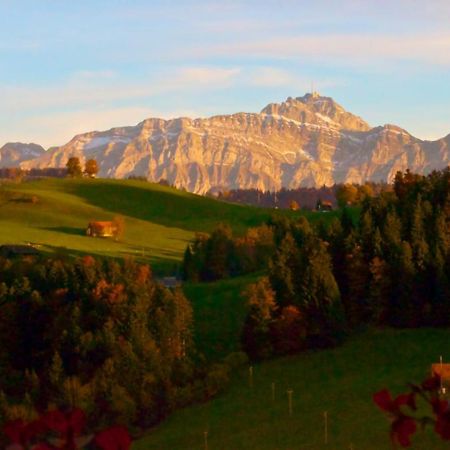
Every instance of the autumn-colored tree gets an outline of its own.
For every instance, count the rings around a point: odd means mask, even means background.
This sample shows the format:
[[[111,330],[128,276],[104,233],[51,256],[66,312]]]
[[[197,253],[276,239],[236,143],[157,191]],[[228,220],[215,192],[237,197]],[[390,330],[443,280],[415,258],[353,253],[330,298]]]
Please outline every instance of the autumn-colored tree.
[[[82,170],[79,158],[77,157],[70,157],[66,164],[67,172],[68,176],[72,177],[73,178],[82,176]]]
[[[342,207],[353,204],[358,200],[358,189],[355,185],[349,184],[340,185],[336,193],[336,198],[339,206]]]
[[[307,327],[305,323],[304,318],[298,307],[291,305],[282,309],[280,314],[273,323],[272,332],[275,349],[277,354],[285,354],[296,353],[305,348],[306,346]]]
[[[291,200],[291,202],[289,204],[289,208],[293,211],[297,211],[299,209],[299,205],[297,201],[295,200]]]
[[[84,172],[87,176],[91,178],[95,178],[99,170],[98,166],[97,161],[93,159],[88,159],[85,164],[85,168]]]
[[[275,294],[270,285],[268,278],[264,277],[249,286],[242,294],[246,300],[249,307],[249,313],[245,322],[242,335],[242,343],[245,350],[250,357],[254,359],[265,358],[271,356],[273,350],[270,329],[274,319],[274,314],[277,309]]]
[[[112,222],[113,224],[113,231],[114,237],[116,241],[120,241],[123,237],[125,232],[125,221],[123,217],[121,216],[115,216]]]

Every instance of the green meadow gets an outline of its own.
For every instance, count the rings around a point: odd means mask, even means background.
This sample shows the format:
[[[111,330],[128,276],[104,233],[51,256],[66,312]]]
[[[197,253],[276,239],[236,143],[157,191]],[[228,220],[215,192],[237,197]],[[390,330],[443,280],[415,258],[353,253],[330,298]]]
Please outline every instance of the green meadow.
[[[388,450],[392,448],[389,436],[389,422],[372,401],[373,393],[386,387],[396,394],[405,391],[409,382],[421,382],[429,373],[431,363],[438,361],[441,354],[446,361],[450,360],[450,330],[436,329],[397,330],[389,329],[372,329],[352,337],[341,347],[328,350],[307,352],[296,356],[275,359],[253,365],[253,385],[251,389],[248,365],[236,373],[225,393],[207,403],[193,406],[175,413],[159,426],[134,443],[133,450],[205,450],[205,431],[209,450],[359,450]],[[240,349],[239,337],[247,309],[239,294],[247,285],[257,279],[258,274],[210,283],[185,284],[184,291],[193,304],[196,346],[211,360],[221,359],[229,353]],[[442,450],[446,445],[429,429],[414,436],[412,450]],[[324,411],[328,414],[328,443],[325,444]],[[289,415],[288,390],[292,390],[292,416]],[[271,394],[274,382],[274,400]]]
[[[13,243],[20,244],[31,242],[39,245],[43,252],[60,252],[74,256],[86,254],[118,258],[130,256],[150,263],[157,273],[173,273],[182,256],[187,244],[197,232],[210,232],[220,221],[230,224],[236,233],[243,233],[246,228],[260,224],[269,218],[271,214],[282,214],[295,217],[303,213],[258,208],[222,202],[156,184],[133,180],[45,179],[21,184],[5,183],[0,185],[0,244]],[[93,238],[86,236],[88,221],[112,220],[116,216],[123,216],[125,223],[124,237],[118,243],[111,239]],[[308,216],[316,218],[317,214],[305,212]],[[337,213],[322,216],[327,220]],[[34,195],[36,202],[30,201]]]
[[[373,330],[352,338],[343,346],[336,349],[306,353],[296,356],[272,360],[253,366],[253,388],[250,387],[248,367],[237,373],[226,392],[208,403],[187,408],[175,413],[162,424],[134,443],[133,450],[205,450],[204,433],[207,432],[208,450],[326,450],[379,450],[392,448],[389,437],[389,422],[372,401],[372,394],[386,386],[396,394],[405,389],[408,382],[419,382],[426,376],[431,364],[442,354],[447,361],[450,357],[449,343],[450,331],[421,329],[417,330]],[[413,440],[415,450],[443,450],[447,445],[429,430],[424,432],[418,431]],[[287,390],[292,390],[292,416],[289,415]],[[325,410],[328,417],[328,443],[325,445]],[[272,398],[272,382],[275,388]]]

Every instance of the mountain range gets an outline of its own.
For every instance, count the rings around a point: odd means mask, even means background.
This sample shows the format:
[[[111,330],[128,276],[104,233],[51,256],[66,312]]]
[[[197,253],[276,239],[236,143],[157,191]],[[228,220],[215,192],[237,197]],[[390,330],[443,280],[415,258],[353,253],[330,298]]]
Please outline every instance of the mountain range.
[[[390,125],[372,127],[361,118],[347,111],[332,99],[313,92],[297,98],[288,97],[285,102],[268,104],[260,113],[240,113],[193,119],[183,117],[169,120],[154,118],[147,119],[134,126],[113,128],[107,131],[95,131],[77,135],[68,144],[45,151],[35,144],[7,144],[0,149],[0,167],[19,166],[24,169],[55,167],[64,167],[69,157],[78,156],[81,162],[91,158],[96,159],[100,167],[99,175],[103,177],[121,178],[139,176],[155,182],[164,179],[178,187],[200,194],[222,190],[253,188],[273,191],[281,188],[316,187],[344,182],[361,183],[368,181],[390,181],[398,170],[425,173],[448,166],[450,162],[450,136],[434,141],[420,140],[398,126]]]

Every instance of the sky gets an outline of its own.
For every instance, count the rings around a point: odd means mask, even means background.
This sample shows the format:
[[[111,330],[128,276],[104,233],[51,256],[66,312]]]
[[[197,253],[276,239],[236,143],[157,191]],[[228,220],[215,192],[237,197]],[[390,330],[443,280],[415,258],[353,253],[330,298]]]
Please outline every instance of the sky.
[[[311,83],[323,95],[332,97],[347,110],[360,116],[374,126],[392,123],[400,126],[421,139],[436,139],[450,134],[450,0],[334,0],[224,0],[220,1],[190,0],[0,0],[0,146],[7,142],[35,142],[46,148],[68,142],[75,134],[117,126],[134,125],[148,117],[199,117],[238,112],[259,112],[266,104],[304,95],[311,90]]]

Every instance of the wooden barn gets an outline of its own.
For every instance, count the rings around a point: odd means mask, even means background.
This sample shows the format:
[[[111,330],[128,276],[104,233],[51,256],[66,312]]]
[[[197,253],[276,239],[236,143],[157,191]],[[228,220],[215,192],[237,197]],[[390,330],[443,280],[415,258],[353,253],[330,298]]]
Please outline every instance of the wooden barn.
[[[89,223],[86,232],[87,235],[93,237],[114,237],[117,231],[117,227],[114,222],[108,221],[94,221]]]

